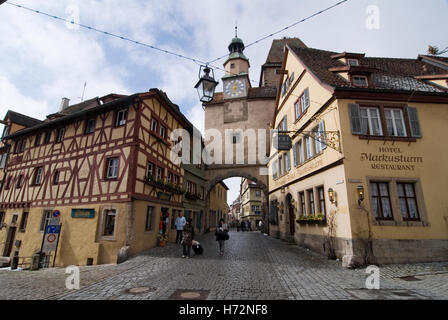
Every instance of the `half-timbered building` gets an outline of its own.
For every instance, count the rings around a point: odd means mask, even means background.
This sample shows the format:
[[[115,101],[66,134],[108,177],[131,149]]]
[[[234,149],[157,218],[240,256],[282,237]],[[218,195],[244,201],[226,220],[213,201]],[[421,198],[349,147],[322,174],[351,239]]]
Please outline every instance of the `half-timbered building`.
[[[51,262],[58,266],[115,263],[132,254],[155,246],[160,232],[171,233],[170,222],[182,209],[183,167],[170,161],[170,153],[174,143],[169,138],[172,131],[187,126],[188,120],[183,116],[178,107],[169,100],[165,93],[157,89],[152,89],[147,92],[125,96],[112,94],[101,98],[96,98],[68,107],[68,100],[63,100],[59,112],[51,115],[44,121],[4,136],[3,140],[11,143],[11,152],[6,166],[4,184],[0,193],[0,210],[4,223],[0,233],[0,254],[9,256],[18,255],[22,262],[41,250],[45,229],[55,214],[62,225],[57,251],[49,253]],[[6,253],[8,247],[14,247]]]

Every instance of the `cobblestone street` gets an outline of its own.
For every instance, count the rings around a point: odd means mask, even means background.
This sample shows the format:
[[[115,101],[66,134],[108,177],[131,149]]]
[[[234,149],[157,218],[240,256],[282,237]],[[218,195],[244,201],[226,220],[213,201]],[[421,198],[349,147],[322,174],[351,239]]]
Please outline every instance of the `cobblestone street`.
[[[340,261],[329,261],[324,257],[292,244],[268,237],[256,232],[230,232],[230,240],[226,242],[226,253],[219,257],[216,241],[211,233],[198,238],[204,248],[204,255],[183,259],[180,245],[170,244],[165,248],[158,247],[118,265],[109,265],[86,267],[81,267],[81,289],[69,291],[65,287],[66,274],[63,268],[49,269],[37,271],[0,271],[0,299],[129,299],[166,299],[183,297],[176,290],[182,290],[188,294],[184,297],[212,299],[284,300],[291,299],[448,299],[448,263],[436,263],[405,265],[389,265],[380,267],[381,277],[381,290],[365,290],[366,269],[349,270],[342,268]],[[130,289],[144,287],[140,293],[129,293]]]

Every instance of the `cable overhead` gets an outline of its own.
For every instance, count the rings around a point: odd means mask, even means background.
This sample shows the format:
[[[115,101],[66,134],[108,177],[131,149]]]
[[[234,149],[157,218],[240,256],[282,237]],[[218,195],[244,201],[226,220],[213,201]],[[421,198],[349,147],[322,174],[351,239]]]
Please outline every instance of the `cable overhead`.
[[[168,50],[164,49],[142,42],[134,40],[125,36],[123,36],[99,29],[70,20],[51,14],[11,2],[6,2],[6,4],[38,14],[52,18],[61,21],[75,25],[88,30],[97,32],[101,34],[113,37],[135,44],[142,46],[170,55],[183,59],[191,61],[197,64],[200,64],[212,67],[215,69],[226,72],[226,70],[213,64],[215,62],[228,56],[227,54],[208,62],[193,58]],[[284,28],[261,38],[248,44],[246,48],[258,43],[281,32],[297,25],[310,19],[327,11],[350,0],[343,0],[329,7],[319,11]],[[250,82],[258,84],[258,81],[249,78]],[[239,75],[235,73],[229,73],[232,75]]]
[[[343,0],[329,7],[319,11],[288,26],[283,28],[280,30],[265,36],[257,40],[252,42],[245,46],[247,48],[262,41],[271,37],[286,30],[306,21],[314,17],[332,9],[333,8],[338,6],[350,0]],[[222,59],[228,56],[228,54],[226,54],[207,63],[213,63]]]
[[[93,31],[106,35],[113,37],[139,45],[150,48],[157,51],[184,59],[197,63],[204,64],[208,63],[197,59],[196,59],[177,53],[164,49],[142,42],[134,40],[124,36],[119,35],[109,32],[95,28],[90,26],[75,22],[75,21],[62,18],[58,16],[47,13],[21,5],[10,2],[4,3],[23,9],[58,20],[75,25]]]

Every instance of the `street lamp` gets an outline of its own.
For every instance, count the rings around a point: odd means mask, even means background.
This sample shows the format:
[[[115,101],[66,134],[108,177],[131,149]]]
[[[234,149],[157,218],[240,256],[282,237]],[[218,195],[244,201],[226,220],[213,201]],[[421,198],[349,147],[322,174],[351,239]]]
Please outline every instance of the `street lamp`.
[[[329,188],[328,191],[329,199],[331,203],[334,203],[335,199],[335,197],[334,190],[331,188]]]
[[[364,187],[361,185],[360,184],[357,188],[358,198],[358,205],[362,205],[361,204],[364,199]]]
[[[200,101],[204,103],[208,103],[212,101],[216,87],[217,86],[219,82],[214,79],[214,74],[213,69],[212,69],[207,66],[201,66],[199,72],[199,80],[195,87],[197,89]],[[203,70],[204,74],[201,78],[201,71]],[[210,76],[210,71],[212,71],[212,76]]]

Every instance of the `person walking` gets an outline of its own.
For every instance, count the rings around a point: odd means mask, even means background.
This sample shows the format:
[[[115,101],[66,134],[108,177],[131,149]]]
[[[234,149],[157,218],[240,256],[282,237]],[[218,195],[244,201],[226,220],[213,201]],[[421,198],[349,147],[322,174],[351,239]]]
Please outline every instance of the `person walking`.
[[[183,246],[183,258],[190,258],[190,253],[193,242],[194,236],[194,228],[192,225],[192,220],[190,217],[186,222],[182,232],[182,239],[181,243]]]
[[[227,226],[228,225],[224,223],[224,219],[221,218],[215,232],[216,240],[219,244],[219,251],[220,255],[223,255],[224,253],[224,245],[225,241],[229,239],[228,233],[229,231]]]
[[[182,232],[184,227],[186,223],[185,217],[183,215],[185,214],[181,211],[180,211],[178,216],[175,221],[175,225],[177,233],[176,238],[176,243],[181,243],[182,239]]]
[[[263,225],[262,220],[260,220],[258,226],[258,228],[260,232],[262,231],[262,227]]]
[[[245,230],[245,222],[243,219],[241,222],[241,231],[244,232]]]

